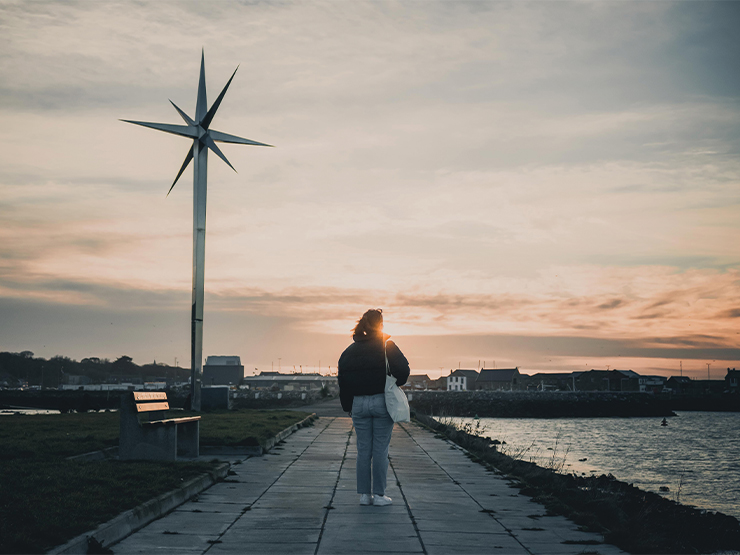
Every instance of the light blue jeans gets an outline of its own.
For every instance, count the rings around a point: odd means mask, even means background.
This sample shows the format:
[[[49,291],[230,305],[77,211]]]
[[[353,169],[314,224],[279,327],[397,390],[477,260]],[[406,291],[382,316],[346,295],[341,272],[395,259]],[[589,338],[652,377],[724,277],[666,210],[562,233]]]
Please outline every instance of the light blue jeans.
[[[387,471],[389,463],[388,454],[394,423],[387,410],[385,402],[385,396],[381,394],[364,396],[355,396],[353,401],[352,418],[356,433],[357,453],[356,465],[357,493],[362,494],[373,494],[381,496],[385,494],[387,479]]]

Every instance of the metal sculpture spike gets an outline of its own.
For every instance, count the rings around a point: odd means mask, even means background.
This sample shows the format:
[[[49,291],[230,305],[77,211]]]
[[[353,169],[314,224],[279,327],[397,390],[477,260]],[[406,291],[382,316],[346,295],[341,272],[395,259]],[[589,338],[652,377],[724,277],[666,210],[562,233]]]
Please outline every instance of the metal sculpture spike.
[[[207,156],[209,148],[230,167],[236,171],[215,142],[219,142],[259,146],[273,146],[209,129],[212,121],[238,69],[233,74],[211,107],[207,107],[204,55],[202,51],[196,107],[194,120],[170,100],[173,106],[187,125],[178,125],[126,120],[122,121],[189,138],[194,140],[183,163],[167,193],[167,197],[191,161],[194,160],[193,199],[193,277],[191,331],[191,405],[193,410],[199,411],[201,407],[202,353],[203,323],[205,236],[207,185]]]

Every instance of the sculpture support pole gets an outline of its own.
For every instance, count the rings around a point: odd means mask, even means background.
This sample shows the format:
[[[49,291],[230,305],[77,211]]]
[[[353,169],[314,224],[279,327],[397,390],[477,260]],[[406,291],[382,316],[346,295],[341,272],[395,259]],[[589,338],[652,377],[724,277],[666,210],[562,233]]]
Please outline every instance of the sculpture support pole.
[[[210,129],[210,125],[236,72],[231,77],[209,110],[207,102],[204,56],[202,51],[196,107],[195,119],[191,119],[187,114],[171,101],[173,106],[187,125],[177,125],[127,120],[123,121],[192,139],[193,143],[178,173],[167,194],[171,191],[191,161],[194,160],[193,199],[193,265],[192,288],[191,337],[191,409],[199,412],[201,408],[201,396],[203,353],[204,276],[206,216],[207,176],[207,153],[209,148],[228,165],[234,169],[216,144],[216,141],[229,143],[260,146],[272,146]]]
[[[202,352],[203,330],[204,286],[205,243],[206,223],[207,173],[207,146],[199,140],[195,140],[193,146],[194,169],[193,212],[193,275],[191,337],[191,409],[195,411],[201,411]]]

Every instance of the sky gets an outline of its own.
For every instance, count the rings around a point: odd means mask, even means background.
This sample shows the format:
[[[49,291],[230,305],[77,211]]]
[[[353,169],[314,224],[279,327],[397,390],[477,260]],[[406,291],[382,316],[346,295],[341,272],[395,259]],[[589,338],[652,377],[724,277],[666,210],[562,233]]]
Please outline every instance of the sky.
[[[192,141],[124,123],[120,119],[182,124],[169,99],[193,116],[202,50],[211,103],[238,65],[239,69],[211,127],[276,147],[221,146],[238,174],[212,155],[209,166],[205,282],[204,355],[239,355],[246,370],[333,371],[357,320],[367,308],[383,308],[386,328],[409,359],[414,374],[445,375],[453,368],[517,367],[524,373],[628,368],[644,374],[723,378],[727,367],[740,367],[740,35],[740,2],[349,2],[0,2],[0,350],[79,358],[132,356],[138,364],[156,361],[189,366],[192,253],[192,165],[166,195]]]

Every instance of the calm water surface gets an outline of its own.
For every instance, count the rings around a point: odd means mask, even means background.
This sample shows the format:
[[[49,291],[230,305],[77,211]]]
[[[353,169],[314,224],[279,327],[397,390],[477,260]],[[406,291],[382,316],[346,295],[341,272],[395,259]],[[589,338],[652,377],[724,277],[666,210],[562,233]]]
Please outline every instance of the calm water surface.
[[[479,422],[486,431],[481,435],[507,442],[500,447],[508,454],[545,466],[553,462],[565,472],[583,474],[612,474],[618,479],[693,506],[718,511],[740,518],[740,413],[681,412],[678,417],[668,419],[668,426],[662,427],[660,418],[586,418],[532,419],[494,418],[458,418],[450,419],[463,424],[468,423],[474,426]],[[661,492],[660,487],[669,487],[669,492]]]
[[[0,409],[0,416],[4,415],[25,414],[30,414],[35,415],[42,414],[46,415],[51,414],[60,414],[60,410],[48,409],[24,409],[19,408],[15,409]]]

